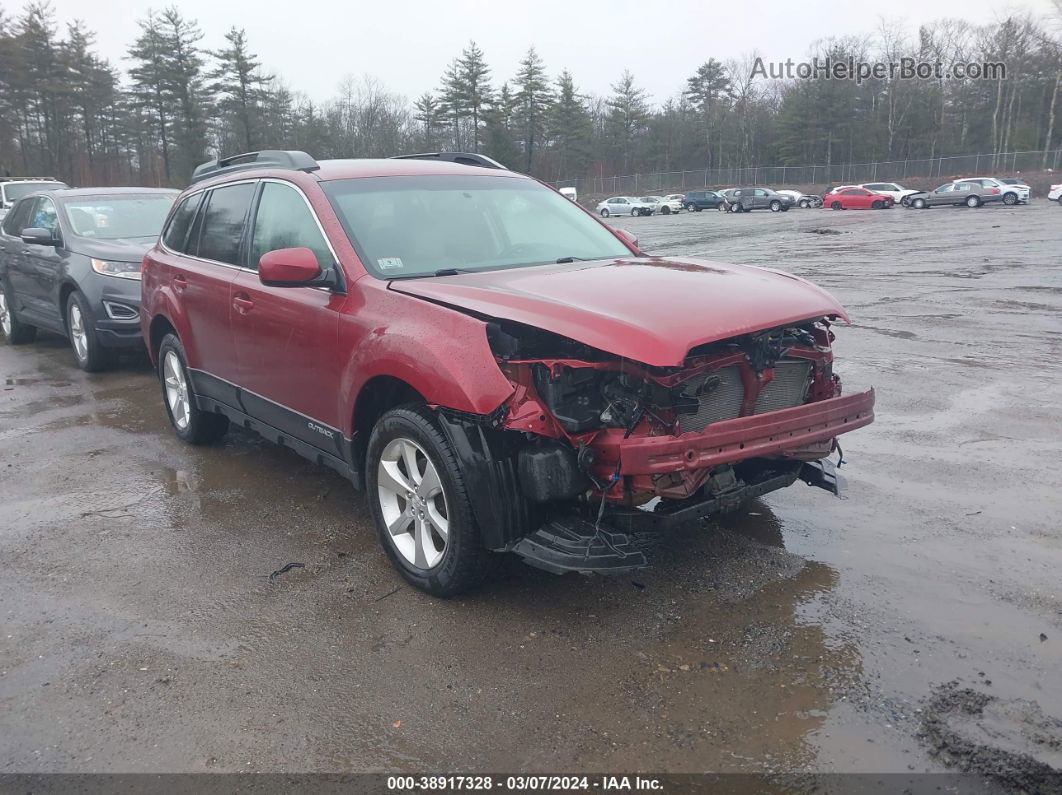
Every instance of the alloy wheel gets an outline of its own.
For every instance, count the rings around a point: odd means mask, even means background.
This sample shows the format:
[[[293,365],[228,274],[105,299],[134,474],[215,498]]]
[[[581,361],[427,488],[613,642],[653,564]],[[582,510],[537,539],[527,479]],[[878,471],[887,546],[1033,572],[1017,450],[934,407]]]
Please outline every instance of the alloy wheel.
[[[71,301],[69,312],[69,329],[71,341],[74,349],[75,354],[80,361],[84,362],[88,357],[88,336],[83,315],[79,306],[76,301]]]
[[[420,445],[407,437],[397,437],[387,444],[380,457],[377,473],[378,497],[384,523],[394,547],[409,564],[421,570],[431,569],[441,562],[448,544],[449,530],[449,516],[446,497],[437,468]]]
[[[191,408],[186,379],[179,358],[173,350],[167,350],[163,362],[163,376],[167,401],[174,424],[178,429],[183,431],[189,424],[191,412]]]

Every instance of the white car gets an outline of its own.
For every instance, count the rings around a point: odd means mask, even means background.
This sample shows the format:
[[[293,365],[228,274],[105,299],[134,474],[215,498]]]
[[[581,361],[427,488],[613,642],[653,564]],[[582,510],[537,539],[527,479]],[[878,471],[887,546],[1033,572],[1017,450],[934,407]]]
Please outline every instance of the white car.
[[[574,202],[577,202],[578,198],[577,189],[574,187],[563,187],[558,190],[565,197]]]
[[[875,183],[867,183],[857,186],[870,191],[891,196],[897,204],[906,206],[908,198],[912,195],[921,191],[910,189],[906,189],[896,183],[888,183],[879,182]]]
[[[1024,179],[1018,178],[998,178],[998,181],[1005,184],[1005,185],[1012,186],[1020,191],[1024,191],[1026,196],[1025,201],[1028,201],[1031,196],[1031,189]]]
[[[1062,184],[1050,185],[1050,191],[1048,194],[1048,199],[1054,201],[1058,201],[1061,206],[1062,204]]]
[[[66,184],[50,178],[0,178],[0,218],[4,217],[9,209],[11,209],[16,201],[24,196],[37,191],[64,189],[70,187]]]
[[[597,205],[596,210],[602,217],[619,216],[637,216],[652,215],[656,208],[656,204],[652,202],[646,202],[641,199],[627,196],[618,196],[604,200]]]
[[[655,200],[656,206],[656,211],[662,215],[667,215],[680,212],[685,208],[682,199],[684,198],[680,193],[667,196],[642,197]]]
[[[966,182],[972,181],[979,182],[984,188],[999,188],[1003,203],[1007,205],[1014,205],[1020,202],[1027,203],[1031,196],[1031,188],[1017,180],[1018,184],[1014,184],[998,178],[982,177],[962,178],[961,181]]]

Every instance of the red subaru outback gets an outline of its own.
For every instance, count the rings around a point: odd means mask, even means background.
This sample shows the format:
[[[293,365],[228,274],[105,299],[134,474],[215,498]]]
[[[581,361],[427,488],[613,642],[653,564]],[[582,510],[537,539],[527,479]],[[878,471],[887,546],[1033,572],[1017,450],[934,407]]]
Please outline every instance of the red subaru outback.
[[[832,366],[832,320],[848,318],[827,292],[787,273],[681,257],[647,257],[628,233],[611,228],[552,189],[476,155],[439,154],[380,160],[315,161],[302,152],[262,152],[205,163],[175,205],[159,242],[144,260],[142,324],[177,436],[193,444],[216,441],[233,421],[345,475],[366,491],[383,547],[406,580],[435,595],[454,594],[479,581],[496,552],[513,552],[548,571],[623,572],[645,565],[646,539],[659,540],[662,527],[732,509],[745,499],[801,481],[837,491],[829,456],[839,435],[873,421],[873,391],[843,396]]]

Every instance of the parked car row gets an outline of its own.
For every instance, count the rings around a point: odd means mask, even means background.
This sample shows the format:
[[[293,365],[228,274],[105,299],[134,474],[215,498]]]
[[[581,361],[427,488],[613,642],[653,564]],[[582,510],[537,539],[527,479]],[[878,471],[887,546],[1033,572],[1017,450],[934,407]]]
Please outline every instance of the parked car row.
[[[976,207],[986,203],[999,202],[1009,205],[1029,202],[1031,188],[1020,178],[973,177],[947,182],[931,192],[906,188],[897,183],[879,182],[837,186],[829,189],[823,195],[807,194],[791,189],[774,190],[764,186],[745,186],[721,190],[698,190],[664,196],[617,196],[603,200],[594,208],[602,217],[664,215],[681,211],[698,212],[708,209],[723,210],[729,212],[746,212],[756,209],[768,209],[775,212],[785,211],[791,208],[868,209],[889,209],[897,204],[918,209],[948,204]],[[1059,200],[1057,186],[1052,186],[1051,200]]]
[[[42,327],[70,337],[79,366],[97,370],[100,349],[141,340],[159,375],[160,405],[178,438],[194,445],[217,441],[233,422],[343,474],[364,491],[383,547],[399,573],[416,587],[441,597],[478,583],[499,553],[513,553],[550,572],[625,573],[647,565],[643,549],[625,528],[664,527],[719,513],[799,480],[837,493],[830,457],[839,436],[873,421],[874,390],[844,393],[833,359],[834,321],[848,317],[834,297],[803,280],[769,270],[683,258],[646,258],[634,238],[532,178],[511,172],[479,155],[436,153],[407,158],[317,161],[306,153],[271,151],[219,159],[199,166],[185,191],[79,189],[33,193],[18,200],[0,227],[0,324],[9,343],[25,343]]]

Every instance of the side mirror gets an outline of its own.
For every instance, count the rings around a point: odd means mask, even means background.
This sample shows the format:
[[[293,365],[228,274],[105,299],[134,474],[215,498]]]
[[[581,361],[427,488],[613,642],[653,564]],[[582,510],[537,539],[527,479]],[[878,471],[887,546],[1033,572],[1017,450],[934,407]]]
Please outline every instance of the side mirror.
[[[261,257],[258,271],[260,280],[265,286],[284,287],[294,287],[308,285],[321,277],[322,272],[315,253],[309,248],[300,247],[275,250],[267,253]]]
[[[638,248],[638,237],[627,230],[619,228],[613,228],[614,233],[627,243],[636,249]]]
[[[24,243],[38,245],[55,247],[61,245],[61,241],[55,235],[52,231],[42,228],[27,228],[22,230],[20,237]]]

